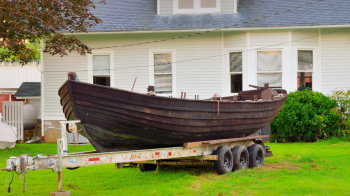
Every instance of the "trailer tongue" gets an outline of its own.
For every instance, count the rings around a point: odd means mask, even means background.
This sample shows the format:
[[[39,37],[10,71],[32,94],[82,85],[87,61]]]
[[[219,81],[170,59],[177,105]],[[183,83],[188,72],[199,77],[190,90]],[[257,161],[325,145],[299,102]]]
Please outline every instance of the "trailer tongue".
[[[57,139],[57,155],[49,155],[47,156],[39,155],[35,157],[24,155],[17,157],[12,157],[7,160],[7,167],[0,169],[4,171],[21,172],[24,177],[25,171],[30,170],[40,170],[51,169],[58,172],[58,192],[50,193],[50,195],[70,195],[70,192],[64,192],[62,189],[62,168],[72,169],[76,169],[83,166],[97,165],[114,163],[119,166],[127,163],[140,165],[140,171],[147,171],[156,170],[157,166],[160,168],[165,165],[213,165],[219,174],[223,174],[235,170],[250,167],[262,166],[264,162],[264,157],[272,156],[272,152],[269,151],[269,147],[264,145],[262,138],[266,138],[269,136],[262,135],[206,141],[202,141],[186,143],[181,147],[177,147],[154,149],[99,153],[96,151],[92,151],[76,153],[68,153],[66,134],[66,125],[70,123],[70,127],[74,127],[74,123],[79,123],[79,121],[61,121],[62,139]]]

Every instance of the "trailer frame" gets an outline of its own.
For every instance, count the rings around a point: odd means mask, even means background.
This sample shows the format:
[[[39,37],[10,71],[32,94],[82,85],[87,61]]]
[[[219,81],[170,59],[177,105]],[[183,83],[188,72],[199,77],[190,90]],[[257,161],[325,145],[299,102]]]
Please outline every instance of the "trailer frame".
[[[62,190],[62,174],[63,168],[74,169],[85,166],[108,164],[112,163],[119,164],[119,168],[126,164],[137,164],[156,165],[153,170],[158,166],[169,165],[194,165],[198,166],[203,165],[212,165],[219,160],[216,150],[221,146],[226,146],[232,149],[237,146],[243,146],[247,147],[256,144],[261,145],[263,150],[263,157],[268,157],[273,155],[269,147],[264,145],[263,138],[267,138],[269,136],[263,135],[252,136],[237,138],[233,138],[217,140],[192,142],[186,143],[181,147],[176,147],[152,149],[100,153],[96,151],[90,151],[75,153],[68,153],[67,136],[66,138],[67,126],[72,127],[72,131],[76,131],[75,124],[80,123],[79,119],[74,121],[61,121],[61,126],[62,138],[57,140],[57,155],[46,155],[48,156],[39,155],[34,157],[26,155],[23,155],[19,157],[11,157],[7,161],[7,167],[0,169],[4,171],[14,171],[19,172],[25,170],[38,170],[51,169],[58,173],[58,191],[50,194],[51,195],[69,195],[71,194]]]

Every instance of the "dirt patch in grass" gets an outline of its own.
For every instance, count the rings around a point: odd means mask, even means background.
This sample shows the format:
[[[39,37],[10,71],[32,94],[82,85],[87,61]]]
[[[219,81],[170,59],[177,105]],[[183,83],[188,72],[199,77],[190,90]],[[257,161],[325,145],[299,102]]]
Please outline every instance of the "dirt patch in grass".
[[[258,169],[268,171],[274,170],[287,169],[290,171],[293,171],[301,168],[303,166],[299,165],[290,163],[265,163],[263,167],[256,168]]]

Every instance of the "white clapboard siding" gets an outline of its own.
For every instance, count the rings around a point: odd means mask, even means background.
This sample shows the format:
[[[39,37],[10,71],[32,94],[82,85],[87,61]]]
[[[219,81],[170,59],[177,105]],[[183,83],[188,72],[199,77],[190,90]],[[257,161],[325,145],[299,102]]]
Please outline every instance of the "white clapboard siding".
[[[246,47],[247,41],[247,37],[246,39],[247,33],[245,32],[238,31],[234,31],[232,32],[224,32],[224,48],[231,48]]]
[[[289,42],[289,31],[287,30],[276,30],[274,31],[254,31],[250,32],[249,39],[250,37],[250,46],[269,46],[273,45],[282,46],[287,46],[289,45],[288,40]]]
[[[346,90],[350,90],[350,36],[349,38],[350,32],[349,30],[344,30],[339,32],[328,34],[327,33],[338,30],[336,29],[322,29],[321,34],[323,34],[321,38],[321,64],[322,62],[321,71],[321,76],[322,92],[328,94],[337,89],[339,90],[343,89]]]
[[[67,80],[67,72],[76,72],[82,82],[87,82],[87,69],[88,69],[86,56],[82,56],[76,53],[71,53],[67,56],[63,57],[57,56],[52,56],[46,53],[43,55],[45,65],[44,66],[43,80],[44,80],[43,88],[44,94],[43,92],[44,108],[44,120],[65,120],[62,107],[60,104],[60,99],[58,95],[58,90],[61,85]]]
[[[263,49],[282,47],[285,54],[283,58],[285,68],[282,81],[285,88],[289,91],[295,90],[293,81],[297,71],[291,68],[296,59],[293,59],[293,47],[308,48],[319,48],[316,58],[321,63],[321,79],[316,79],[323,93],[329,93],[336,88],[341,89],[350,89],[350,83],[350,44],[349,31],[328,34],[318,37],[318,29],[296,29],[294,30],[252,30],[244,32],[237,31],[213,32],[196,36],[189,37],[161,42],[122,47],[110,47],[141,43],[188,35],[190,32],[168,33],[140,33],[118,34],[96,34],[78,35],[76,36],[92,48],[109,47],[104,49],[93,49],[92,53],[111,53],[113,57],[112,62],[114,71],[111,83],[116,87],[126,90],[131,90],[136,76],[137,80],[134,88],[134,92],[145,93],[150,80],[150,60],[153,51],[176,51],[176,63],[172,63],[176,68],[174,73],[176,92],[173,96],[180,97],[181,92],[186,92],[187,98],[192,98],[196,95],[203,99],[212,97],[214,93],[223,94],[224,90],[224,63],[228,57],[224,55],[226,49],[243,48],[250,49],[246,54],[246,73],[244,81],[248,84],[256,84],[256,64],[254,60],[257,48],[265,47]],[[45,53],[44,58],[44,116],[46,120],[65,120],[59,100],[58,90],[67,78],[67,72],[76,71],[82,82],[88,82],[92,78],[88,74],[88,69],[89,60],[88,56],[81,56],[77,54],[71,54],[67,57],[52,56]],[[337,29],[323,29],[321,34]],[[293,42],[291,45],[290,41],[311,37],[312,38]]]
[[[41,65],[35,62],[27,63],[29,64],[23,66],[16,62],[15,63],[3,62],[4,63],[0,63],[0,88],[19,88],[22,83],[25,82],[40,82],[41,80],[41,73],[39,70],[41,69]]]
[[[215,94],[222,92],[222,53],[222,32],[215,32],[189,38],[179,39],[165,42],[155,43],[129,47],[118,47],[110,49],[104,49],[114,51],[114,82],[115,87],[127,90],[131,90],[135,77],[137,77],[134,92],[146,93],[146,89],[149,84],[149,66],[150,50],[176,50],[176,61],[184,61],[197,58],[198,60],[180,63],[176,64],[176,96],[179,97],[182,91],[187,93],[187,97],[194,97],[194,95],[200,95],[200,99],[209,98]],[[75,54],[69,54],[69,56],[61,57],[44,54],[44,118],[48,120],[63,120],[64,118],[58,95],[58,90],[67,78],[67,73],[71,71],[76,71],[81,81],[88,82],[88,77],[87,73],[88,65],[88,57]],[[121,34],[99,35],[86,35],[78,36],[84,43],[88,43],[91,48],[130,44],[174,37],[188,34],[188,32],[183,33],[165,33],[143,34]],[[205,58],[209,56],[215,56],[217,57]],[[100,51],[96,49],[92,53]]]
[[[319,33],[318,29],[298,29],[292,31],[292,41],[293,39],[292,45],[295,46],[318,46],[319,39],[318,35]],[[305,39],[306,38],[308,39]]]
[[[23,102],[13,101],[14,102],[4,101],[3,104],[3,122],[6,124],[17,128],[17,140],[23,140],[23,130],[24,124],[23,126],[24,120],[24,109]]]

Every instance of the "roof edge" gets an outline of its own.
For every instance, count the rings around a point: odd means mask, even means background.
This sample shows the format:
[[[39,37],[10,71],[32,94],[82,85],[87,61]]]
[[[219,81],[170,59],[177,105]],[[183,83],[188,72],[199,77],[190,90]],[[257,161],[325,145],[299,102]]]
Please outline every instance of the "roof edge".
[[[215,30],[214,28],[212,29],[188,29],[182,30],[184,29],[172,30],[155,30],[149,31],[151,30],[135,31],[92,31],[87,33],[85,32],[76,32],[72,33],[66,32],[62,32],[62,34],[67,34],[65,35],[72,34],[76,35],[97,34],[117,34],[146,33],[157,33],[161,32],[163,33],[184,32],[192,32],[211,31]],[[242,28],[224,28],[216,31],[244,31],[265,30],[275,30],[296,29],[310,29],[329,28],[333,28],[350,27],[350,23],[345,25],[328,25],[308,26],[294,26],[274,27],[262,27]]]

